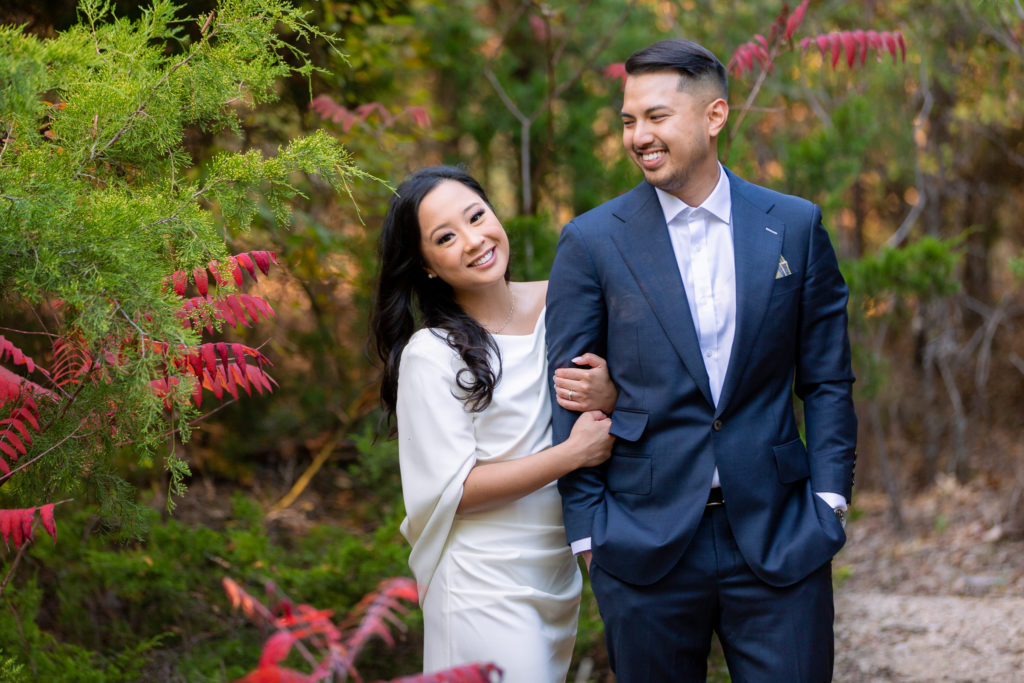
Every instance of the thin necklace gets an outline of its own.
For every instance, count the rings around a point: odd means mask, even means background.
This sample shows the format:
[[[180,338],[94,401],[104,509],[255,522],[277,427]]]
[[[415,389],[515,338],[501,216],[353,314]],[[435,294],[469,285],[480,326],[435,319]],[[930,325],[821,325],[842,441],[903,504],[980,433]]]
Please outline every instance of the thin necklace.
[[[504,321],[498,329],[492,329],[484,325],[485,330],[494,335],[499,334],[506,328],[510,321],[515,310],[516,300],[515,294],[511,293],[511,304],[507,315]]]

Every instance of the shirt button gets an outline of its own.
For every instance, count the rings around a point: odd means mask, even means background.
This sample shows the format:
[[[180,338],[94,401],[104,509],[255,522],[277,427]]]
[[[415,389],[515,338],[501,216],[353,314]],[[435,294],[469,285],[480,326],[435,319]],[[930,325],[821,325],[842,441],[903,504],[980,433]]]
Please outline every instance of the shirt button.
[[[720,419],[716,419],[712,424],[712,429],[717,432],[721,430],[723,425],[723,423]]]

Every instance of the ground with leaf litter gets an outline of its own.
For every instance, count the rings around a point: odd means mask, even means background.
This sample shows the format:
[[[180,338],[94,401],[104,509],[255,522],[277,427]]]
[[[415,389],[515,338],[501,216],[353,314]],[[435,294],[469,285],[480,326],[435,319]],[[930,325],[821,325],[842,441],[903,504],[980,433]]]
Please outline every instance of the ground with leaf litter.
[[[836,683],[861,683],[887,681],[1024,681],[1024,529],[1014,520],[1021,494],[984,477],[963,487],[947,477],[927,492],[903,500],[904,533],[894,530],[888,500],[883,494],[867,493],[856,496],[858,516],[848,526],[848,544],[836,559]]]

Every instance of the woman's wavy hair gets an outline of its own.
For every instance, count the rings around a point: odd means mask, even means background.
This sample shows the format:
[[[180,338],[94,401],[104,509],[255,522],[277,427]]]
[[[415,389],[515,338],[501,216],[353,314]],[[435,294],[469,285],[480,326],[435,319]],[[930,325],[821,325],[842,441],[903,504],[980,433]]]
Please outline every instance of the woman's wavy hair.
[[[471,411],[480,412],[490,404],[494,389],[501,375],[500,353],[493,337],[455,302],[452,288],[440,278],[428,278],[420,246],[421,238],[418,211],[421,201],[442,182],[455,181],[469,188],[494,210],[481,185],[461,168],[450,166],[435,166],[417,170],[403,181],[390,201],[379,242],[378,257],[379,269],[372,326],[372,343],[383,364],[380,392],[384,422],[390,435],[394,435],[399,367],[402,353],[413,333],[421,326],[443,332],[446,343],[459,354],[466,366],[458,374],[456,380],[462,399]],[[491,367],[490,352],[498,359],[497,367]],[[506,270],[505,279],[510,280],[510,271]]]

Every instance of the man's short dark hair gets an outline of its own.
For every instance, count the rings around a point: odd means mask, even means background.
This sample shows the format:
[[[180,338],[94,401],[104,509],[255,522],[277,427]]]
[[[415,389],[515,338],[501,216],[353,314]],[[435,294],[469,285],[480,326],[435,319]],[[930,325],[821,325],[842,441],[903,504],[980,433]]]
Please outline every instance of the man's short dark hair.
[[[657,42],[632,54],[625,63],[625,70],[628,75],[637,75],[665,71],[675,71],[681,75],[680,90],[686,89],[687,82],[713,85],[726,100],[728,96],[728,81],[726,69],[714,54],[699,44],[683,39],[665,39]]]

